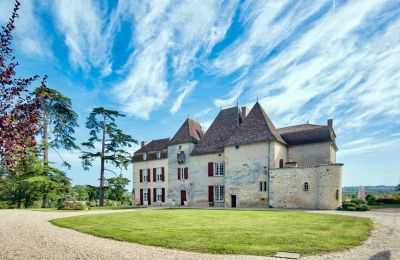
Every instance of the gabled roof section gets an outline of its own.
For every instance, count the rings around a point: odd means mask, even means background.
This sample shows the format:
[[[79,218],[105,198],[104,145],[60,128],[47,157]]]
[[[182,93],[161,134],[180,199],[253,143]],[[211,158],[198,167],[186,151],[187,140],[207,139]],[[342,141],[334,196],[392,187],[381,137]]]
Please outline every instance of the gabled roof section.
[[[265,141],[277,141],[281,143],[286,144],[286,143],[278,132],[276,128],[264,110],[257,101],[251,110],[248,115],[233,136],[228,140],[227,146],[255,143]]]
[[[169,138],[163,138],[165,139],[161,139],[153,140],[135,152],[134,154],[146,153],[158,151],[162,151],[167,149],[168,147],[169,142]]]
[[[169,145],[173,145],[185,143],[193,143],[197,144],[201,139],[203,136],[203,132],[201,126],[199,122],[190,118],[188,118],[182,125],[179,129],[178,131],[169,143]]]
[[[332,142],[337,150],[335,140],[336,136],[331,126],[325,125],[303,124],[300,125],[291,126],[278,129],[278,131],[287,144],[292,145],[297,145],[317,143],[324,142]]]
[[[210,153],[222,152],[226,144],[229,139],[238,128],[241,121],[241,112],[238,106],[230,108],[221,110],[211,125],[208,129],[204,136],[200,141],[195,147],[192,153],[194,155]]]

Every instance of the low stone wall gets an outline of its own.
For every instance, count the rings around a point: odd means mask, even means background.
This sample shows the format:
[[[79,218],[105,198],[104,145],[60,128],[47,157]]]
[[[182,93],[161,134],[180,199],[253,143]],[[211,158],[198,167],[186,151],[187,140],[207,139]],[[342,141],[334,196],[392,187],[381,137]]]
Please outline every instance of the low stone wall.
[[[342,168],[343,164],[326,164],[328,165],[305,166],[301,167],[270,169],[270,199],[269,203],[272,207],[281,208],[293,208],[316,209],[335,209],[341,205],[342,201]],[[304,190],[304,185],[307,181],[308,185],[308,191]]]

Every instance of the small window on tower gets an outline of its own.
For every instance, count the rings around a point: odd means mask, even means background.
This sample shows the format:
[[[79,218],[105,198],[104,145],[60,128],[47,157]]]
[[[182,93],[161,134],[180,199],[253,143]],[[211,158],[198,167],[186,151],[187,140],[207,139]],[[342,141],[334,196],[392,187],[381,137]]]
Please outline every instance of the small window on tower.
[[[143,153],[143,160],[147,160],[147,154],[145,153]]]
[[[156,154],[157,159],[160,159],[161,157],[161,151],[157,151]]]
[[[304,191],[309,191],[309,184],[310,183],[306,182],[304,184]]]

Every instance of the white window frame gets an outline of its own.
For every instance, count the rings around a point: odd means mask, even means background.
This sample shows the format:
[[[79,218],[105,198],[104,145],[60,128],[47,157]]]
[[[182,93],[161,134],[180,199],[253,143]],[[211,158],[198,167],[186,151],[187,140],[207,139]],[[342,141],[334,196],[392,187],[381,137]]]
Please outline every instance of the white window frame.
[[[143,203],[144,205],[148,205],[149,203],[147,202],[149,202],[148,198],[149,198],[148,194],[148,190],[144,189],[146,190],[143,190]]]
[[[214,187],[214,201],[217,202],[224,202],[224,186],[222,185],[217,185],[215,186]]]
[[[157,159],[161,159],[161,151],[156,151],[156,157]]]
[[[148,182],[148,178],[149,170],[147,169],[143,169],[143,182]]]
[[[156,191],[156,198],[157,202],[162,202],[162,188],[157,188]]]
[[[143,155],[143,160],[146,161],[147,159],[147,155],[148,154],[144,153],[143,153],[142,157]]]
[[[185,171],[185,167],[179,167],[180,169],[180,178],[181,182],[183,180],[185,180],[185,176],[184,171]]]
[[[156,168],[156,181],[158,182],[162,182],[162,168],[160,167],[158,168]]]
[[[224,162],[215,162],[214,165],[214,176],[224,176],[224,172],[225,168],[224,166]]]

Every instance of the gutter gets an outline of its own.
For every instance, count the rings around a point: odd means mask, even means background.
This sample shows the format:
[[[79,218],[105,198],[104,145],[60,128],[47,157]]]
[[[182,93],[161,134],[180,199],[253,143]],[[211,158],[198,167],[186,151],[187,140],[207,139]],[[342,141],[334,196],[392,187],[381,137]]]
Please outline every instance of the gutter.
[[[271,207],[270,202],[270,169],[271,151],[270,153],[271,146],[271,142],[269,142],[268,151],[268,166],[267,170],[268,178],[268,186],[267,190],[268,202],[268,207]]]

